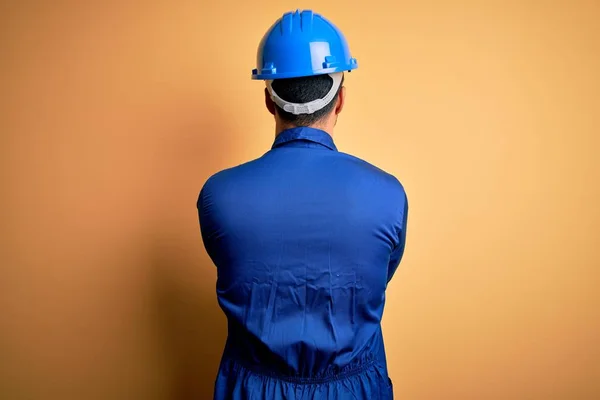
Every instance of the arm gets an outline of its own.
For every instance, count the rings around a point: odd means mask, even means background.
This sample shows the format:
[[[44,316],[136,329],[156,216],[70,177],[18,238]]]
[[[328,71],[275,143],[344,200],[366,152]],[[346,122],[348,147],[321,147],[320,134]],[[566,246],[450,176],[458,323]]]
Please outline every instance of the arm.
[[[407,221],[408,211],[408,203],[405,193],[402,202],[399,208],[401,211],[395,224],[396,228],[396,243],[390,255],[390,259],[388,265],[388,276],[387,280],[389,282],[392,278],[400,263],[404,253],[406,238]]]
[[[213,259],[214,253],[212,245],[214,234],[214,224],[211,219],[209,206],[211,201],[207,201],[207,191],[206,185],[204,185],[199,195],[197,203],[197,207],[202,241],[206,251],[211,259]]]

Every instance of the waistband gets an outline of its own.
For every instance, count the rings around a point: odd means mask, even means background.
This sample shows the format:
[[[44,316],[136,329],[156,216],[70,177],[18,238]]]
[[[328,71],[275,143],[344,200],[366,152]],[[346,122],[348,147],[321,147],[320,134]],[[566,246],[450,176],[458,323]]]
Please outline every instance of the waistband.
[[[300,384],[319,384],[332,382],[345,379],[365,372],[374,366],[377,360],[373,357],[369,357],[356,364],[341,368],[338,373],[333,373],[329,372],[318,374],[314,376],[288,375],[276,372],[257,365],[251,365],[241,360],[232,358],[224,358],[222,363],[220,369],[227,368],[233,373],[238,374],[248,372],[255,375],[291,383]]]

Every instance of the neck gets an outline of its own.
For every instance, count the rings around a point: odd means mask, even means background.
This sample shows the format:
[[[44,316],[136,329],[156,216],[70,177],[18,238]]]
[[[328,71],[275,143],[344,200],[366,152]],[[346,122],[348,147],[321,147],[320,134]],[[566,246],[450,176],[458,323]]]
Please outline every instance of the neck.
[[[293,128],[298,127],[294,125],[284,122],[277,118],[276,121],[275,132],[275,136],[278,136],[282,131]],[[333,130],[334,126],[330,124],[326,123],[318,124],[308,126],[308,127],[321,130],[327,132],[331,136],[333,136]]]

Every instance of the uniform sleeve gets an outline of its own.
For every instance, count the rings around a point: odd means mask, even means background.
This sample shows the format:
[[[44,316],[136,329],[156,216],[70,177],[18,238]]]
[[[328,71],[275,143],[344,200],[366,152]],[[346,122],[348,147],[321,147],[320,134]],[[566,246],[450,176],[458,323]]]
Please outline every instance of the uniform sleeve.
[[[404,203],[398,205],[400,211],[396,223],[396,244],[391,253],[388,268],[388,283],[392,278],[400,263],[404,253],[406,241],[407,220],[408,214],[408,201],[405,193],[403,193],[401,202]]]
[[[200,193],[197,202],[197,208],[199,220],[201,236],[203,244],[210,258],[214,261],[215,253],[213,247],[215,228],[214,223],[211,217],[210,202],[207,186],[205,183]]]

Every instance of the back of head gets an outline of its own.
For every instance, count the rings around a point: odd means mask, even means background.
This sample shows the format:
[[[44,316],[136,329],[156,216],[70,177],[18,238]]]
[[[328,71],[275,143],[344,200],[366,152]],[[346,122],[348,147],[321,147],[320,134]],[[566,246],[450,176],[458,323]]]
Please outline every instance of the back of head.
[[[280,79],[274,80],[271,84],[272,89],[280,98],[289,103],[304,104],[312,102],[319,99],[323,99],[330,91],[334,83],[333,79],[328,75],[315,75],[306,77]],[[277,115],[281,120],[290,125],[297,126],[312,126],[317,124],[332,113],[342,87],[341,84],[335,91],[334,97],[320,109],[308,114],[295,114],[291,112],[287,112],[283,108],[276,104]]]

